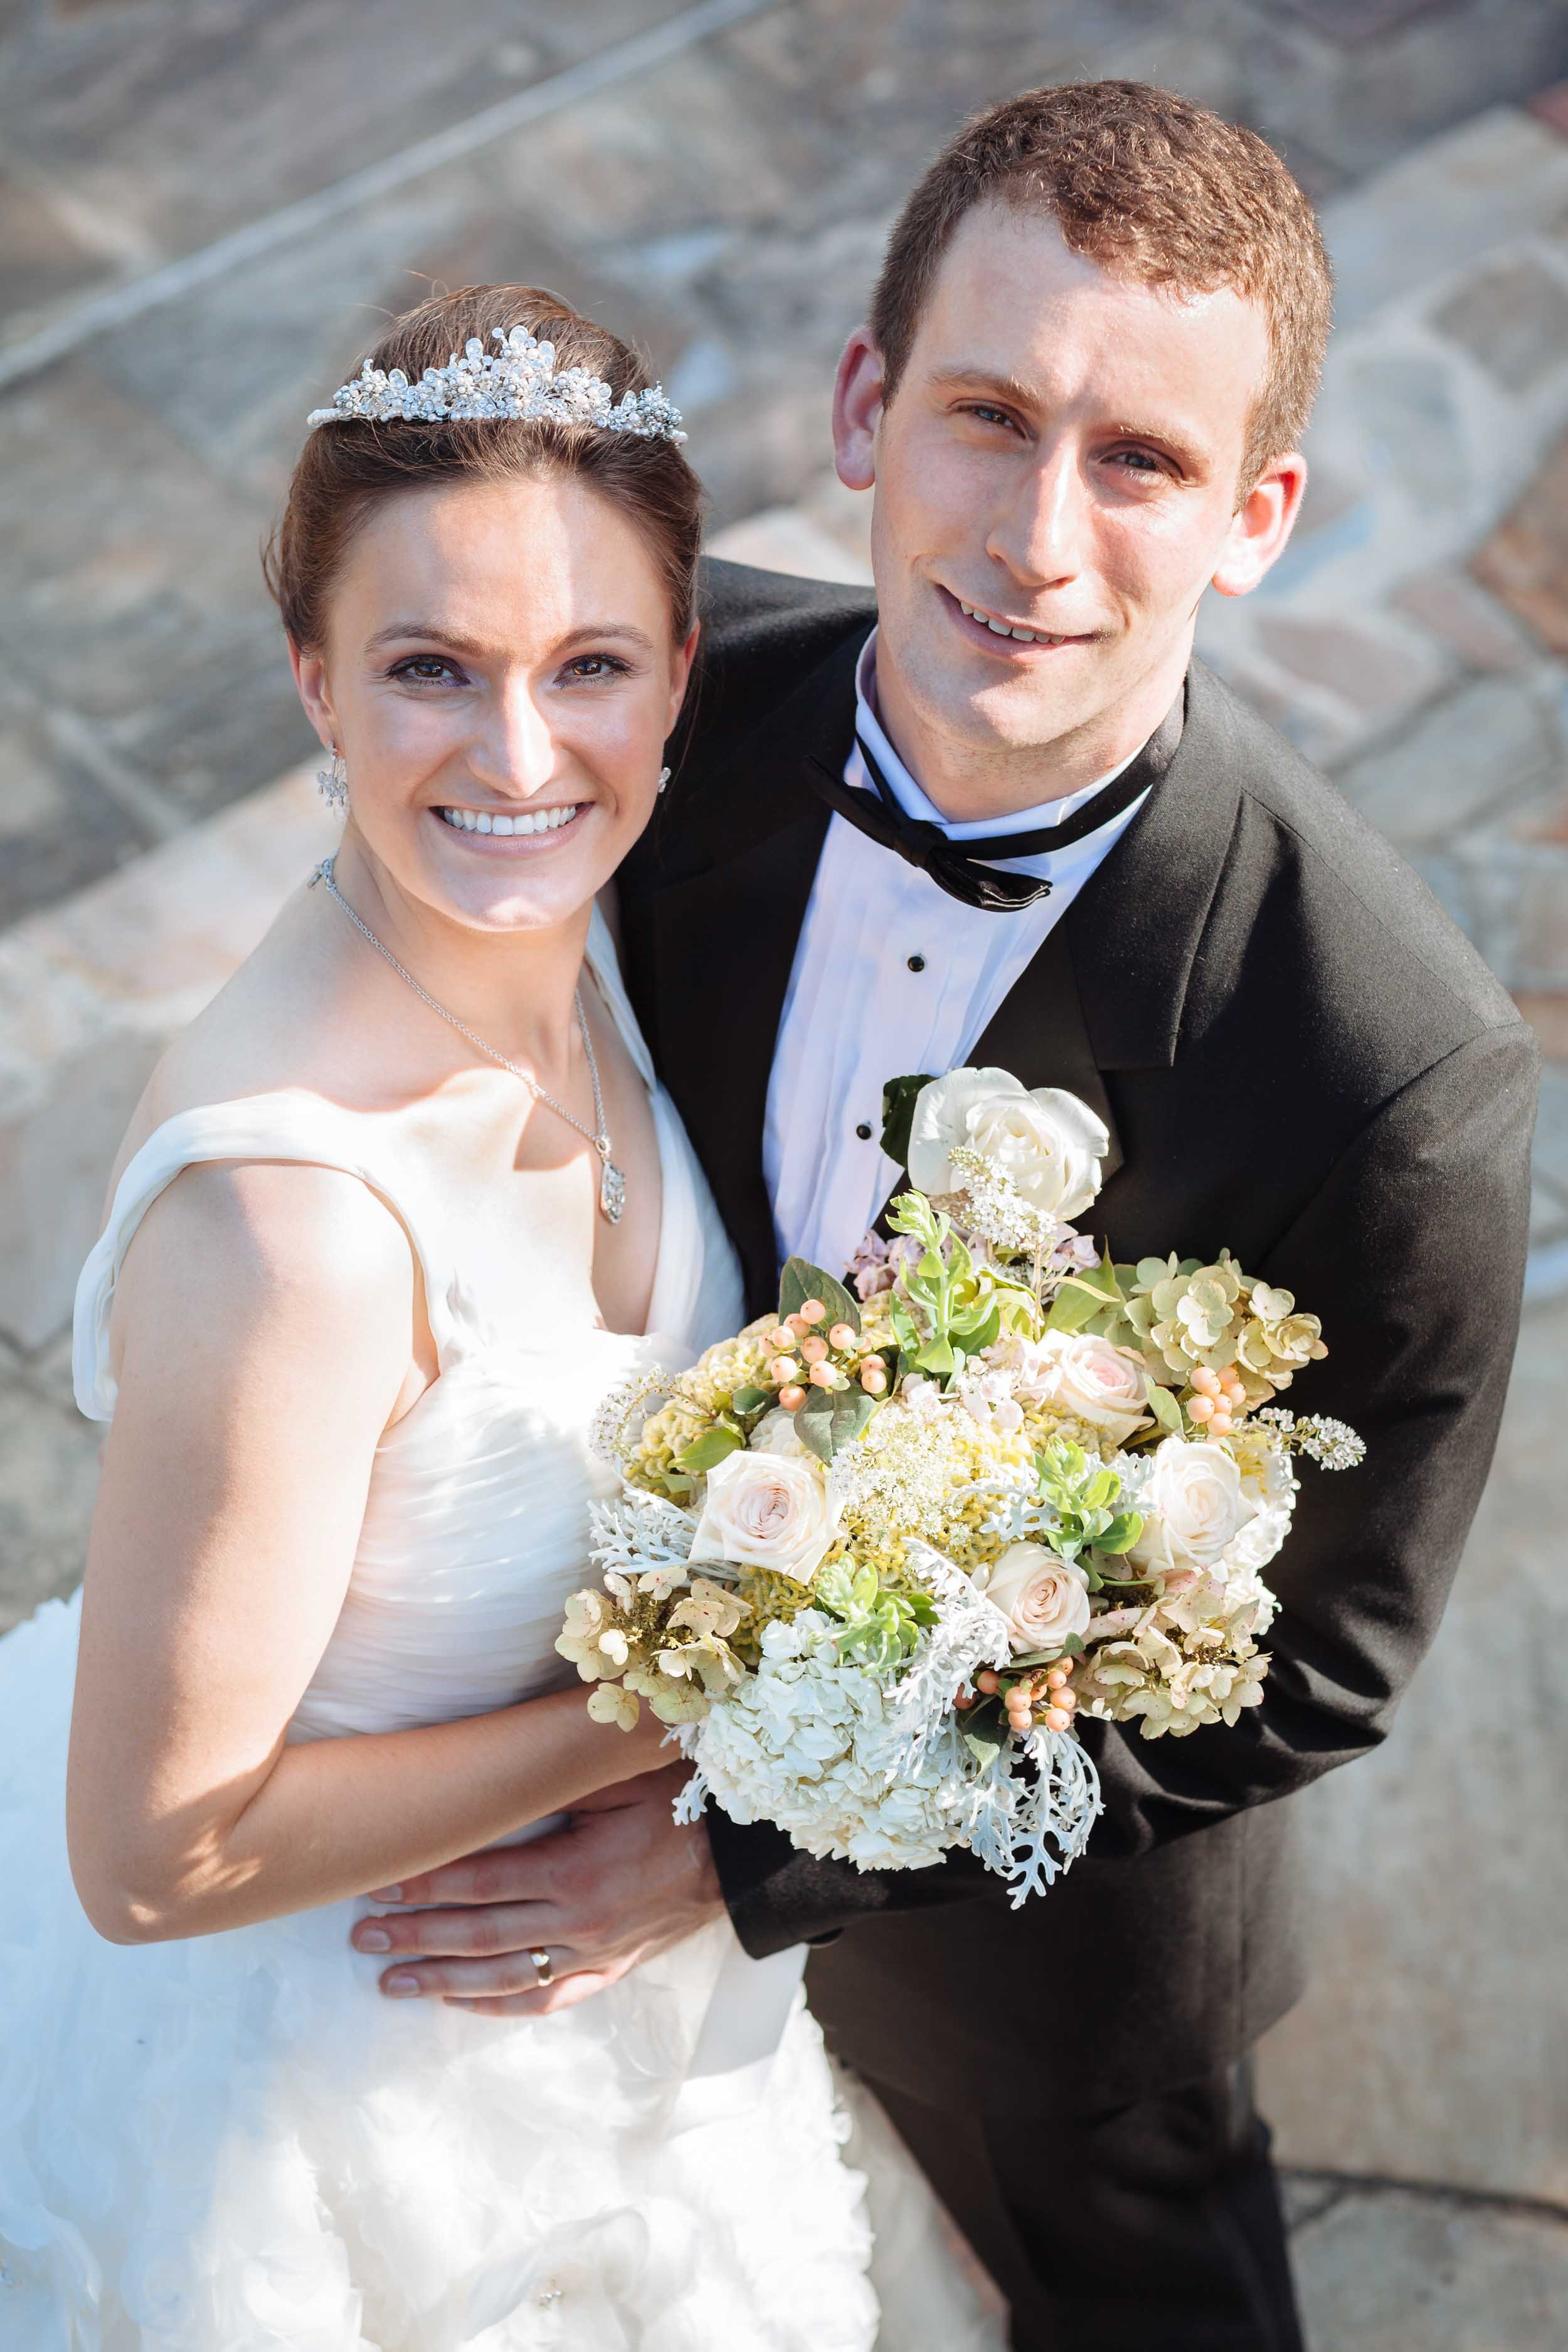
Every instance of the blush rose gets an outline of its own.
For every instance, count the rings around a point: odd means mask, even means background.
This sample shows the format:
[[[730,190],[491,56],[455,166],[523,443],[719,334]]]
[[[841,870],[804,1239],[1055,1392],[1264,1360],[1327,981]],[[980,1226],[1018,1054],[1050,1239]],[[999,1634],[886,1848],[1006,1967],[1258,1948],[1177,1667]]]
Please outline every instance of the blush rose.
[[[774,1571],[808,1584],[835,1538],[842,1507],[829,1496],[821,1465],[803,1453],[742,1452],[733,1453],[709,1473],[705,1503],[692,1545],[690,1560],[723,1561]]]
[[[1071,1635],[1082,1635],[1089,1626],[1090,1613],[1088,1583],[1081,1570],[1062,1561],[1036,1544],[1021,1541],[1009,1546],[994,1562],[984,1589],[987,1597],[1007,1620],[1010,1644],[1016,1654],[1058,1649]]]

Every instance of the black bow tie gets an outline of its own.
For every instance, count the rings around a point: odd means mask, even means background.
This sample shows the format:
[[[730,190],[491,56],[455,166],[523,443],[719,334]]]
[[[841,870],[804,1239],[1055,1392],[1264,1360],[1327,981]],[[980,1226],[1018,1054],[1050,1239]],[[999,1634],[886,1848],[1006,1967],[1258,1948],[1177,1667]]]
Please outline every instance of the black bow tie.
[[[954,843],[938,823],[909,816],[898,802],[878,761],[859,734],[856,739],[875,793],[852,787],[816,758],[806,760],[812,788],[829,807],[871,839],[928,874],[942,889],[963,903],[985,911],[1015,911],[1049,896],[1053,884],[1026,874],[1002,871],[986,861],[1026,857],[1066,849],[1124,814],[1164,773],[1180,737],[1184,707],[1180,698],[1172,713],[1120,777],[1059,825]]]

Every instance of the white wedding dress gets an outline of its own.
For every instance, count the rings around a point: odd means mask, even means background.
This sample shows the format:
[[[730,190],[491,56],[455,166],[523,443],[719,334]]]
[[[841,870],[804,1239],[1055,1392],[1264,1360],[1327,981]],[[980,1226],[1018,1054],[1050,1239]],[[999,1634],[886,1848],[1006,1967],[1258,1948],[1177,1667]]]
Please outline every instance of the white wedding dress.
[[[197,1940],[120,1948],[99,1940],[82,1915],[68,1874],[62,1825],[76,1602],[48,1604],[0,1643],[0,2344],[7,2352],[992,2352],[1005,2340],[985,2284],[886,2124],[853,2085],[836,2084],[799,1992],[800,1954],[754,1964],[716,1923],[603,1995],[549,2020],[484,2019],[433,2001],[391,2002],[346,1939],[365,1902],[342,1903]],[[78,1398],[89,1414],[112,1414],[105,1332],[118,1269],[141,1218],[186,1164],[222,1158],[294,1160],[349,1170],[387,1200],[420,1260],[440,1377],[383,1440],[342,1613],[295,1717],[293,1740],[401,1728],[468,1716],[559,1686],[566,1672],[552,1648],[565,1597],[585,1574],[588,1499],[614,1487],[586,1437],[596,1405],[613,1383],[655,1361],[673,1366],[742,1318],[738,1271],[695,1158],[661,1093],[596,916],[588,961],[653,1095],[663,1172],[663,1217],[649,1336],[495,1330],[465,1277],[462,1232],[434,1192],[378,1164],[374,1121],[303,1093],[275,1093],[188,1110],[160,1127],[130,1161],[77,1296]],[[872,2263],[866,2173],[886,2263]]]

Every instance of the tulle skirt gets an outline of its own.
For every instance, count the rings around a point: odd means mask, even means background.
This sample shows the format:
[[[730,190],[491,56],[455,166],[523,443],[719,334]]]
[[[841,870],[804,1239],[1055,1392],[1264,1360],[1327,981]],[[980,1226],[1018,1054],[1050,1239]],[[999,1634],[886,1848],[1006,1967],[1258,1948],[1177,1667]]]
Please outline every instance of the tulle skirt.
[[[910,2352],[1003,2344],[999,2314],[884,2118],[831,2074],[814,2021],[775,1978],[752,1999],[747,1962],[721,1922],[599,1997],[553,2019],[491,2021],[434,2002],[388,2002],[346,1937],[363,1905],[344,1904],[192,1941],[121,1948],[99,1939],[82,1914],[68,1874],[63,1830],[64,1769],[75,1657],[76,1604],[51,1603],[0,1644],[0,2344],[25,2352]],[[902,2252],[880,2335],[863,2172],[845,2161],[848,2098]],[[742,2006],[776,2005],[763,2054],[715,2028],[740,1985]]]

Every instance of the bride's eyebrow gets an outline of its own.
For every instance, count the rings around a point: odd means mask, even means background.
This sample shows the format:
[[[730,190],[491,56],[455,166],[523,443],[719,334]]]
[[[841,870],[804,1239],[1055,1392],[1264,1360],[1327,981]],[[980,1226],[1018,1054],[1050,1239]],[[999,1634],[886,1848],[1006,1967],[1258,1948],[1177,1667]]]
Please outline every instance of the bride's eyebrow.
[[[657,650],[653,639],[633,624],[623,622],[608,621],[586,624],[568,633],[560,642],[563,649],[588,640],[616,638],[632,644],[650,653]]]
[[[404,621],[399,620],[379,630],[367,641],[366,652],[374,652],[391,644],[410,639],[438,645],[452,652],[467,656],[481,653],[487,649],[478,643],[432,625],[415,620]]]
[[[394,622],[377,632],[366,642],[366,653],[374,653],[392,644],[412,640],[435,645],[465,657],[481,656],[493,649],[486,645],[461,636],[441,627],[416,620]],[[589,640],[621,639],[650,653],[657,651],[653,639],[634,625],[623,621],[584,624],[566,634],[555,646],[558,652]]]

